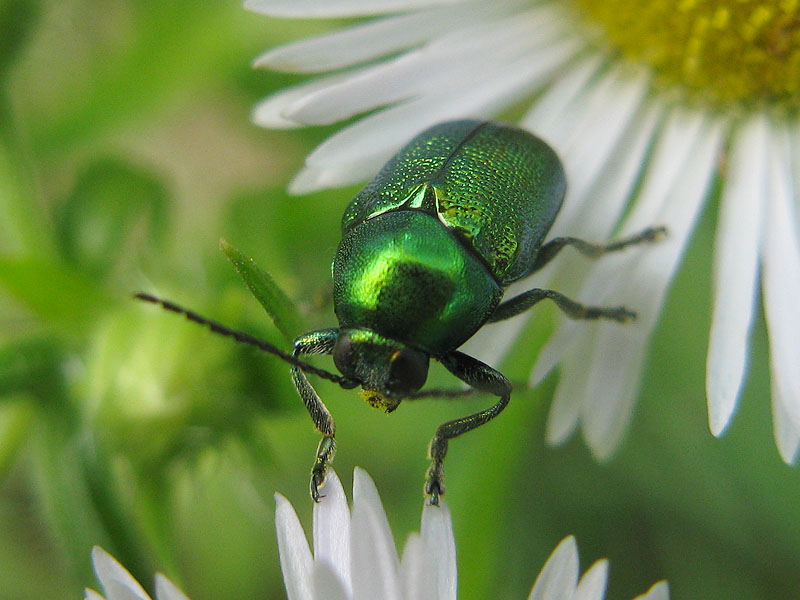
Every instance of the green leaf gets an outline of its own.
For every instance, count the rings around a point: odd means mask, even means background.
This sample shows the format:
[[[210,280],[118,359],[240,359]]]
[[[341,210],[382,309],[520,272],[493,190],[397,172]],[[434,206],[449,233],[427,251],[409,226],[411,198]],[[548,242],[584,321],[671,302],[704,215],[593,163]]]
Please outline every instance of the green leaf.
[[[48,255],[52,253],[53,246],[47,221],[39,202],[34,200],[39,192],[33,178],[34,168],[28,158],[28,150],[19,133],[20,125],[7,96],[0,91],[0,216],[0,251],[41,255]]]
[[[91,163],[80,176],[58,216],[57,228],[63,252],[67,259],[77,267],[98,277],[103,277],[122,261],[134,262],[141,249],[157,247],[162,239],[166,224],[166,210],[168,195],[165,187],[158,178],[117,158],[104,158]]]
[[[4,288],[9,295],[47,324],[72,334],[84,334],[88,326],[115,304],[115,300],[82,274],[71,269],[62,263],[40,259],[35,257],[0,257],[0,288]]]
[[[0,348],[0,396],[7,396],[12,397],[18,394],[32,394],[41,399],[47,399],[61,383],[58,375],[61,358],[52,339],[37,339],[14,340]]]
[[[35,420],[35,412],[31,403],[19,398],[12,398],[10,402],[6,398],[0,405],[0,480],[5,476],[18,451],[22,447]]]
[[[257,266],[252,258],[247,257],[224,240],[220,240],[220,247],[255,297],[262,305],[274,323],[276,327],[287,340],[291,341],[304,330],[301,316],[292,302],[278,286],[270,275]]]
[[[38,17],[40,7],[38,2],[31,0],[7,0],[0,3],[0,76],[3,76],[8,69],[13,63],[28,37],[32,33]]]

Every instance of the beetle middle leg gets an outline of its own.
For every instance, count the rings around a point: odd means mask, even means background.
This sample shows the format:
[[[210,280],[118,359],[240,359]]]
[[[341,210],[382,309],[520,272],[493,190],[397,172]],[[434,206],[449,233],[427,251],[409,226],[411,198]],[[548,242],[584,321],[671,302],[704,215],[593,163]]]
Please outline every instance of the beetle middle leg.
[[[500,396],[500,400],[493,406],[468,416],[446,422],[438,427],[431,441],[429,452],[432,463],[428,470],[425,491],[432,505],[438,505],[440,495],[446,490],[443,481],[443,462],[447,452],[449,440],[474,429],[493,419],[507,406],[512,389],[510,381],[498,371],[478,360],[460,352],[455,351],[438,359],[451,373],[474,388]]]
[[[621,250],[630,246],[659,240],[666,235],[666,227],[650,227],[634,235],[604,245],[591,243],[574,237],[556,237],[541,246],[537,254],[529,273],[533,273],[539,270],[551,261],[565,246],[570,245],[577,249],[580,253],[590,257],[598,257],[604,254]]]
[[[335,423],[329,411],[316,392],[301,369],[296,365],[291,365],[292,380],[310,415],[316,428],[323,436],[318,447],[315,462],[312,468],[310,484],[310,494],[315,502],[319,502],[320,498],[319,489],[323,484],[328,464],[332,461],[335,453]],[[338,335],[338,329],[326,329],[303,334],[294,340],[293,356],[298,356],[304,354],[331,354]]]

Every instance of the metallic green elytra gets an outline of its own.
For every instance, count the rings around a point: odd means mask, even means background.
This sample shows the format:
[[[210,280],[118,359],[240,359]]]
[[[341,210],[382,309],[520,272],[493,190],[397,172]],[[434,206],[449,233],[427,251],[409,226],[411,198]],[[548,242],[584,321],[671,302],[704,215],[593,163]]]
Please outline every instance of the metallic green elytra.
[[[504,287],[528,274],[544,237],[550,228],[561,206],[566,189],[566,178],[559,158],[545,142],[522,129],[497,123],[462,120],[437,125],[420,134],[404,147],[352,201],[345,211],[342,226],[345,238],[357,226],[382,214],[403,208],[420,210],[432,216],[462,243],[479,256],[496,282]]]
[[[535,288],[503,301],[506,286],[538,270],[568,244],[590,257],[660,237],[664,228],[650,228],[634,236],[604,246],[565,236],[542,243],[562,205],[567,181],[559,158],[545,142],[521,128],[499,123],[474,120],[461,120],[437,124],[416,136],[393,157],[347,207],[342,220],[342,240],[333,259],[334,309],[340,326],[306,333],[295,339],[292,355],[242,332],[235,331],[167,302],[142,293],[138,296],[210,326],[212,330],[281,357],[291,364],[292,379],[322,438],[312,470],[310,493],[316,501],[335,448],[335,426],[329,411],[307,379],[306,373],[317,374],[347,388],[362,387],[362,396],[371,405],[391,413],[403,400],[431,396],[459,397],[471,391],[419,391],[425,384],[431,357],[472,388],[498,396],[498,402],[480,412],[445,423],[437,428],[429,448],[431,462],[424,491],[434,505],[444,492],[443,463],[449,440],[488,422],[506,407],[513,386],[499,371],[457,350],[484,325],[517,315],[545,298],[553,300],[569,317],[583,319],[605,318],[625,322],[636,316],[624,307],[586,307],[552,290]],[[342,377],[301,361],[300,355],[330,353]]]

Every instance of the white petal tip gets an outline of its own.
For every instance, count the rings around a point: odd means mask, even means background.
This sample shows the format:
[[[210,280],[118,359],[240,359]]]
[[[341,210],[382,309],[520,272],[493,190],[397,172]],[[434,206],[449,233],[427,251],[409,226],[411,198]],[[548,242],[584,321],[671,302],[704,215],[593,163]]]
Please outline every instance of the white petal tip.
[[[795,466],[797,463],[798,457],[800,454],[800,446],[794,446],[794,448],[786,449],[779,446],[779,452],[782,459],[787,465],[791,466]]]
[[[669,589],[667,581],[660,581],[655,584],[645,593],[635,598],[634,600],[669,600]]]
[[[722,436],[726,431],[734,415],[736,406],[736,399],[732,402],[728,400],[721,400],[719,396],[708,394],[708,408],[709,428],[712,434],[716,437]]]
[[[615,443],[614,444],[604,445],[590,445],[590,451],[595,460],[600,463],[608,463],[614,455],[619,444]]]
[[[590,426],[584,423],[583,430],[583,436],[590,451],[594,459],[600,463],[604,463],[612,459],[618,449],[621,445],[624,434],[627,428],[625,427],[620,430],[600,432],[591,431]]]
[[[330,495],[334,494],[338,496],[341,489],[341,495],[343,495],[343,490],[341,482],[335,471],[330,467],[325,474],[325,479],[322,486],[319,489],[321,499]]]
[[[356,466],[354,469],[354,479],[353,483],[354,495],[357,489],[373,491],[377,493],[377,489],[373,479],[371,477],[363,468]]]
[[[529,379],[529,383],[531,387],[537,386],[552,372],[556,365],[556,364],[549,361],[538,360]]]
[[[539,574],[527,600],[547,600],[557,598],[571,598],[578,580],[579,570],[579,561],[577,543],[574,536],[570,535],[562,540],[549,556]]]
[[[157,573],[155,579],[155,587],[157,600],[190,600],[173,582],[161,573]]]
[[[258,126],[267,129],[273,129],[284,130],[300,128],[304,125],[284,118],[271,110],[263,109],[257,105],[251,113],[251,121]]]
[[[576,429],[577,423],[576,418],[570,421],[560,420],[554,417],[552,410],[546,425],[545,440],[547,445],[551,447],[556,447],[565,444],[570,438]]]
[[[141,586],[125,568],[111,555],[99,546],[94,546],[91,553],[92,561],[95,573],[98,579],[106,592],[113,588],[120,587],[125,589],[128,598],[137,598],[141,600],[150,600],[149,596]]]
[[[569,535],[562,540],[555,549],[552,554],[554,555],[558,552],[559,553],[563,552],[569,555],[578,556],[578,550],[576,537],[573,535]]]
[[[274,498],[276,503],[275,514],[275,521],[276,527],[280,530],[288,528],[295,523],[299,523],[296,511],[288,499],[279,493],[275,493]]]

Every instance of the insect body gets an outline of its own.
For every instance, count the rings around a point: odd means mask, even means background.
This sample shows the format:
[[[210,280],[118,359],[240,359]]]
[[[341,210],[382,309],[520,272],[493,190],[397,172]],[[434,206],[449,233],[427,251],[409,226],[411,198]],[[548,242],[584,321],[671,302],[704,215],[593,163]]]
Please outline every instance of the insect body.
[[[561,206],[566,187],[565,173],[556,154],[546,143],[523,129],[493,122],[462,120],[434,125],[410,141],[347,206],[342,223],[343,236],[333,261],[334,307],[340,327],[306,333],[297,338],[291,355],[152,296],[138,295],[141,299],[158,302],[239,341],[256,345],[291,362],[292,379],[322,437],[312,471],[310,489],[315,501],[335,449],[335,426],[330,413],[306,377],[306,372],[323,375],[348,389],[361,385],[364,398],[374,406],[391,413],[405,397],[421,397],[431,357],[472,388],[498,396],[494,405],[471,415],[439,425],[430,444],[431,464],[424,489],[434,505],[444,492],[443,465],[449,440],[494,419],[508,404],[512,387],[505,375],[457,349],[486,323],[508,319],[548,297],[570,317],[587,319],[606,318],[624,322],[636,316],[624,307],[590,307],[579,304],[552,290],[535,288],[503,302],[503,288],[543,267],[567,244],[592,257],[657,237],[665,230],[652,227],[635,236],[602,247],[572,238],[557,238],[542,244]],[[315,368],[299,359],[305,354],[331,354],[342,377]]]

